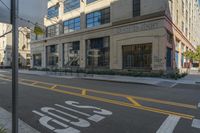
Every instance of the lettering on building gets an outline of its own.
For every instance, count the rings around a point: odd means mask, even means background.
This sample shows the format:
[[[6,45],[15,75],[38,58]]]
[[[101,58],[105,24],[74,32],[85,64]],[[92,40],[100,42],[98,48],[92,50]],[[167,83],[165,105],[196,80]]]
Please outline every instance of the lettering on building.
[[[127,33],[136,32],[145,31],[154,29],[161,28],[162,20],[160,20],[158,21],[147,22],[131,25],[125,26],[118,28],[114,29],[114,32],[112,32],[116,35],[119,34],[123,34]]]

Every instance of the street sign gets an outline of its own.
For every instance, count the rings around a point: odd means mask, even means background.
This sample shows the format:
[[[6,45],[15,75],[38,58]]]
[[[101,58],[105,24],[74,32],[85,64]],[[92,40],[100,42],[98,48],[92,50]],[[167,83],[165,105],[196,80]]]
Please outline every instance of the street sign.
[[[19,8],[18,12],[19,14],[18,26],[22,26],[22,27],[26,26],[29,27],[33,27],[35,23],[37,23],[43,25],[43,21],[45,16],[47,13],[47,6],[48,0],[18,0],[19,2]],[[11,23],[10,9],[11,9],[10,7],[11,3],[10,5],[11,0],[0,0],[0,22],[7,23]]]

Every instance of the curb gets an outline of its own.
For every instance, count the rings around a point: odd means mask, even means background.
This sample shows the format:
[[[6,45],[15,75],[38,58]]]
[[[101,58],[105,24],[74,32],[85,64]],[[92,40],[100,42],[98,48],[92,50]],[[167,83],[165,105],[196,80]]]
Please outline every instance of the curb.
[[[0,125],[2,125],[4,129],[5,129],[7,133],[11,133],[12,131],[12,127],[11,122],[12,124],[12,117],[11,113],[10,113],[4,109],[0,107]],[[29,125],[23,121],[21,120],[19,120],[19,133],[40,133],[40,132],[33,128]]]
[[[82,78],[79,79],[89,80],[100,81],[110,82],[117,83],[126,83],[133,84],[146,85],[157,86],[159,85],[153,84],[144,83],[138,82],[127,81],[123,81],[109,80],[103,79],[89,78],[86,77]]]

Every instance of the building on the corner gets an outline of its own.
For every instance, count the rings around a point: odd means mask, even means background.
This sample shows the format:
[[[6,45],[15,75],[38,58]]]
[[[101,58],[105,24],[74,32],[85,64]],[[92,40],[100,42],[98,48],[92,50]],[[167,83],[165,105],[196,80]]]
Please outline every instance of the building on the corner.
[[[184,57],[183,53],[188,50],[195,50],[196,45],[200,43],[200,25],[199,6],[197,0],[61,0],[49,0],[48,5],[48,13],[44,19],[44,24],[46,27],[46,35],[40,36],[32,35],[31,48],[31,67],[42,68],[54,67],[58,68],[73,67],[79,67],[85,69],[112,69],[116,70],[127,69],[139,69],[147,71],[173,70],[177,68],[181,70],[188,65],[185,64],[190,61]]]
[[[8,32],[12,30],[12,26],[8,24],[0,23],[0,67],[11,67],[12,63],[12,36],[11,31],[9,34],[5,34]],[[31,58],[30,51],[30,31],[29,29],[20,27],[19,30],[19,48],[18,46],[19,51],[18,55],[19,55],[18,59],[19,65],[19,67],[30,67],[30,62]]]

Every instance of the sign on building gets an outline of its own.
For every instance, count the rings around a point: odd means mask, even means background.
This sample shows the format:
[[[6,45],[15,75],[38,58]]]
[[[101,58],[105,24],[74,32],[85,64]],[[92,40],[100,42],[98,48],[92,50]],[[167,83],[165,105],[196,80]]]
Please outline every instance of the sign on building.
[[[42,26],[44,18],[47,13],[47,6],[48,0],[18,0],[19,2],[19,22],[19,26],[24,26],[33,27],[35,23],[41,24]],[[0,22],[7,23],[11,23],[10,20],[10,4],[11,0],[0,0]]]

